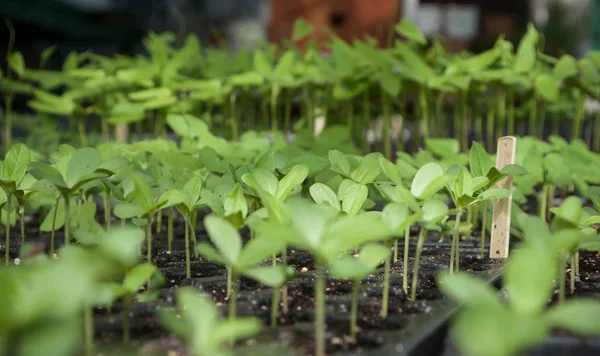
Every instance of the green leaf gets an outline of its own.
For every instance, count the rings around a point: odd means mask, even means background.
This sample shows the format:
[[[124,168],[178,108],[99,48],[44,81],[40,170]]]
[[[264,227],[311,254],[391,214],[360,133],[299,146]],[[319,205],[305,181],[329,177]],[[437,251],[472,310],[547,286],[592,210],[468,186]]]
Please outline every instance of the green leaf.
[[[145,210],[137,204],[129,203],[120,203],[115,206],[113,212],[115,216],[121,219],[129,219],[142,216],[145,214]]]
[[[192,211],[195,206],[198,202],[201,196],[203,182],[202,178],[198,176],[194,176],[185,184],[183,188],[183,193],[187,194],[187,198],[185,203],[188,209],[188,210]]]
[[[242,241],[239,233],[226,219],[213,215],[209,215],[204,219],[204,223],[207,232],[211,240],[219,252],[225,258],[228,265],[232,266],[236,264],[241,255]]]
[[[582,204],[580,198],[576,196],[569,196],[562,202],[558,209],[554,210],[555,218],[553,221],[553,229],[557,231],[562,228],[574,228],[578,227],[581,221],[583,211],[582,210]]]
[[[286,203],[286,208],[289,215],[293,227],[298,233],[299,237],[303,240],[304,244],[312,249],[311,253],[318,251],[322,244],[324,235],[328,226],[330,225],[332,219],[339,215],[339,211],[327,206],[313,203],[305,199],[293,199]]]
[[[166,98],[172,96],[172,91],[168,88],[161,87],[155,88],[147,89],[129,93],[128,95],[129,99],[136,101],[140,101],[155,100]]]
[[[395,31],[402,36],[406,37],[408,39],[421,45],[426,45],[427,41],[425,35],[422,33],[414,22],[408,19],[402,19],[394,28]]]
[[[392,182],[396,185],[403,185],[402,179],[402,175],[399,167],[395,164],[391,162],[384,157],[380,157],[379,162],[383,171]]]
[[[256,190],[262,190],[274,196],[277,189],[278,183],[277,177],[272,173],[264,169],[257,168],[251,173],[247,173],[242,176],[242,181],[249,186]]]
[[[239,258],[236,262],[236,265],[241,271],[251,266],[264,262],[265,259],[277,254],[285,249],[286,245],[284,239],[276,239],[265,236],[261,236],[251,240],[243,249]]]
[[[341,152],[337,150],[330,150],[328,156],[329,154],[329,160],[331,164],[331,168],[333,171],[345,176],[349,177],[351,173],[351,168],[350,163],[346,156]]]
[[[71,188],[75,186],[79,182],[87,175],[92,174],[100,166],[101,160],[101,155],[95,148],[84,148],[78,150],[74,153],[67,166],[66,175],[66,183]]]
[[[152,208],[154,204],[154,195],[147,181],[138,174],[133,174],[132,177],[134,184],[134,196],[137,203],[146,213],[150,213]]]
[[[457,179],[453,183],[453,191],[457,198],[463,197],[464,196],[469,197],[473,196],[473,190],[474,190],[472,178],[470,174],[465,168],[461,168],[458,173]]]
[[[443,271],[438,277],[438,285],[442,292],[458,303],[462,304],[467,307],[478,306],[489,308],[503,308],[501,301],[496,292],[489,284],[479,278],[470,276],[464,272],[460,272],[452,274]]]
[[[472,173],[474,177],[485,177],[494,165],[492,160],[484,148],[480,143],[474,141],[471,147],[469,157],[469,162]]]
[[[447,216],[449,209],[447,205],[443,201],[439,200],[426,200],[423,205],[422,208],[423,213],[422,220],[429,223],[434,223],[438,222],[442,219]]]
[[[338,197],[332,189],[328,186],[322,183],[314,183],[309,189],[310,194],[314,201],[319,204],[327,204],[329,205],[337,210],[341,210],[341,206]]]
[[[307,22],[301,17],[297,19],[296,19],[293,25],[292,40],[295,42],[299,41],[303,39],[309,35],[314,31],[314,29],[313,25]]]
[[[507,176],[516,176],[527,175],[528,171],[523,167],[519,165],[515,164],[510,164],[503,167],[500,171],[500,173]]]
[[[359,213],[368,196],[368,189],[366,185],[362,184],[353,184],[345,193],[341,198],[341,210],[345,212],[349,215],[355,215]]]
[[[412,182],[411,187],[411,193],[416,197],[421,199],[425,199],[436,193],[438,191],[431,192],[431,195],[427,196],[428,192],[427,190],[428,186],[432,183],[438,178],[444,176],[444,171],[441,165],[433,162],[430,162],[421,167],[417,172]],[[438,188],[441,189],[442,185]]]
[[[267,58],[267,55],[263,52],[257,51],[254,55],[254,70],[255,70],[259,73],[264,76],[269,75],[272,71],[272,67]]]
[[[481,193],[478,197],[481,200],[492,200],[505,198],[509,197],[511,193],[508,189],[500,188],[490,188]]]
[[[364,184],[368,184],[373,182],[377,177],[381,171],[381,167],[380,160],[383,157],[381,153],[375,152],[376,153],[371,153],[363,157],[359,165],[355,170],[351,172],[350,177],[355,181]],[[330,160],[331,158],[331,151],[330,153]]]
[[[138,292],[141,287],[149,281],[154,274],[158,272],[158,269],[155,265],[144,263],[136,266],[127,272],[124,279],[123,283],[123,287],[132,295]]]
[[[552,72],[553,77],[557,80],[560,81],[576,76],[578,73],[578,68],[577,63],[574,57],[565,53],[559,60],[553,69]]]
[[[308,175],[309,171],[307,166],[302,165],[297,165],[290,170],[287,175],[282,178],[277,184],[274,196],[280,201],[284,201],[292,190],[293,189],[301,185]]]
[[[553,77],[546,73],[542,73],[536,78],[535,85],[536,90],[544,100],[551,102],[555,102],[559,96],[559,85]]]
[[[600,301],[589,298],[574,298],[557,305],[549,310],[545,316],[548,323],[554,327],[567,330],[575,334],[595,336],[600,334],[600,324],[597,322],[600,317]]]
[[[216,345],[222,345],[223,343],[238,339],[243,339],[254,336],[260,332],[262,328],[262,323],[259,318],[253,318],[248,317],[244,318],[240,318],[223,320],[219,324],[215,325],[211,331],[210,343]]]
[[[13,145],[7,153],[1,165],[0,172],[0,180],[19,183],[24,177],[28,166],[31,160],[31,155],[29,149],[24,145],[19,143],[14,145]]]
[[[243,274],[255,280],[264,285],[274,288],[280,288],[287,282],[289,277],[287,268],[282,265],[275,265],[277,266],[260,267],[256,267],[245,271]]]
[[[29,173],[35,178],[39,180],[45,179],[46,180],[58,188],[68,188],[60,172],[51,166],[47,164],[39,162],[32,162],[29,166]]]
[[[517,52],[515,56],[513,68],[516,73],[526,73],[532,70],[535,64],[537,59],[536,55],[537,51],[536,47],[538,42],[539,36],[538,32],[532,24],[529,24],[526,33],[523,37],[518,47]]]
[[[430,138],[426,140],[426,144],[427,150],[438,156],[443,157],[448,157],[460,154],[460,148],[459,143],[456,139],[434,138]]]
[[[551,253],[546,249],[541,249],[531,246],[525,245],[513,252],[505,268],[504,279],[504,284],[509,296],[509,303],[512,309],[516,312],[522,315],[535,315],[541,312],[545,306],[554,289],[554,281],[557,271],[557,259],[555,255]]]
[[[18,76],[22,76],[25,72],[25,63],[24,58],[21,52],[16,51],[11,53],[7,56],[7,61],[8,65]]]
[[[197,244],[195,249],[198,254],[203,257],[214,262],[223,266],[231,266],[230,262],[215,249],[207,243],[203,242]]]
[[[223,204],[225,217],[239,212],[244,219],[248,214],[248,203],[245,197],[243,189],[240,184],[236,184],[234,188],[226,197]]]
[[[324,242],[322,248],[319,252],[326,260],[330,260],[340,253],[364,244],[375,241],[380,241],[389,236],[389,231],[387,227],[379,217],[366,214],[361,215],[340,217],[331,225],[323,239]]]

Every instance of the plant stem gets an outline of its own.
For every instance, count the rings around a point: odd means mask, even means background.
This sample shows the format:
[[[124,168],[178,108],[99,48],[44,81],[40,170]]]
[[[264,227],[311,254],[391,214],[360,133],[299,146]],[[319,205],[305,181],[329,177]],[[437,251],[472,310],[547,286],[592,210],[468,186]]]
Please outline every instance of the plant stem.
[[[600,109],[596,114],[596,116],[594,126],[595,131],[594,136],[594,141],[593,150],[596,152],[600,152]]]
[[[110,193],[109,189],[105,188],[104,191],[103,197],[104,203],[104,215],[105,223],[107,230],[110,230],[111,226],[111,218],[110,197]]]
[[[315,339],[316,345],[315,356],[326,356],[325,347],[325,330],[326,326],[325,311],[325,267],[323,262],[317,259],[316,264],[315,292]]]
[[[156,232],[157,234],[161,232],[162,230],[162,211],[160,211],[157,213],[156,226]]]
[[[494,130],[495,112],[497,111],[489,109],[487,113],[486,124],[486,135],[487,149],[488,153],[493,151],[493,146],[495,141],[494,138]]]
[[[480,259],[483,259],[484,257],[485,244],[487,228],[487,214],[488,216],[487,207],[487,200],[483,200],[482,219],[481,230],[480,251]]]
[[[282,288],[283,306],[283,314],[288,314],[289,310],[288,295],[288,287],[287,283],[285,284],[284,284]],[[287,251],[288,250],[284,249],[281,254],[282,258],[282,265],[285,267],[283,268],[287,267]]]
[[[85,128],[85,123],[82,118],[77,118],[77,125],[81,147],[87,147],[88,145],[86,133]]]
[[[468,141],[469,117],[468,113],[469,109],[468,104],[468,92],[464,91],[461,96],[461,118],[462,116],[461,125],[461,147],[463,152],[467,151],[468,147]]]
[[[232,271],[230,267],[227,267],[227,285],[226,296],[228,299],[231,295],[232,289]]]
[[[230,112],[229,112],[231,123],[231,130],[232,140],[234,141],[238,141],[239,139],[239,125],[237,116],[235,108],[236,98],[235,94],[233,92],[231,93],[229,102],[230,108]]]
[[[426,140],[430,137],[429,120],[428,104],[427,95],[427,90],[425,86],[421,85],[419,89],[419,99],[421,122],[422,140]]]
[[[411,290],[411,300],[414,301],[416,300],[417,285],[420,260],[422,249],[427,232],[427,230],[425,227],[421,227],[418,239],[417,246],[413,276]]]
[[[128,343],[131,341],[130,334],[130,325],[129,314],[130,306],[131,302],[129,297],[125,297],[122,314],[123,332],[123,342]]]
[[[310,131],[314,134],[314,109],[310,91],[310,85],[306,84],[304,88],[305,103],[306,107],[306,112],[305,112],[307,124]]]
[[[410,242],[410,227],[407,227],[405,231],[404,241],[403,262],[403,289],[406,295],[407,293],[408,295],[408,261]]]
[[[548,183],[544,183],[542,187],[541,195],[539,198],[539,202],[538,213],[544,222],[546,222],[546,216],[547,206],[549,185]]]
[[[536,133],[537,117],[537,98],[535,94],[534,93],[531,99],[530,98],[529,119],[529,135],[532,136],[537,137]]]
[[[173,231],[173,210],[175,210],[171,207],[168,211],[168,225],[167,227],[168,251],[172,251]]]
[[[77,214],[76,221],[76,227],[79,228],[80,228],[81,224],[82,210],[83,194],[83,191],[81,191],[79,196],[76,199],[76,210]]]
[[[25,212],[24,210],[24,206],[20,205],[19,207],[20,223],[20,227],[21,243],[20,242],[21,249],[24,245],[25,241],[25,223],[24,216]]]
[[[102,139],[106,142],[108,142],[110,139],[108,122],[107,121],[105,118],[100,118],[101,130],[102,135]]]
[[[147,262],[151,264],[152,252],[152,228],[153,214],[149,214],[148,219],[149,220],[147,224],[146,229],[147,255]]]
[[[382,92],[382,99],[383,121],[383,151],[384,155],[388,160],[392,160],[391,132],[391,118],[389,98],[383,89]]]
[[[293,95],[292,89],[288,89],[287,92],[285,96],[284,111],[284,132],[287,133],[291,132],[291,114]]]
[[[572,127],[571,140],[574,140],[580,137],[581,130],[584,117],[585,113],[585,95],[580,92],[577,97],[577,107],[576,112],[575,121]]]
[[[189,221],[189,217],[186,217],[184,225],[185,234],[184,232],[185,240],[185,245],[186,267],[186,277],[187,279],[191,278],[190,256],[189,236],[189,232],[191,228],[191,225]]]
[[[272,89],[271,101],[270,99],[271,113],[271,129],[274,136],[278,129],[277,114],[277,104],[278,98],[276,85],[273,85],[271,91]]]
[[[65,244],[67,247],[70,243],[70,196],[65,194],[64,197],[64,207],[65,211],[64,212],[65,216],[64,227],[64,238]]]
[[[10,236],[11,214],[11,205],[12,195],[11,193],[7,193],[7,204],[6,202],[7,210],[7,222],[5,225],[5,266],[9,266],[10,260]]]
[[[231,292],[228,298],[229,298],[229,303],[228,307],[229,311],[229,319],[233,320],[234,319],[236,318],[237,312],[237,291],[238,287],[237,274],[232,272],[231,275],[232,277],[232,281]]]
[[[451,245],[451,249],[450,264],[449,273],[452,274],[455,270],[458,271],[458,261],[455,261],[455,255],[457,255],[456,250],[458,247],[458,242],[460,234],[459,227],[460,229],[460,221],[462,213],[462,209],[459,209],[456,215],[453,233]]]
[[[384,268],[383,292],[382,305],[380,315],[382,318],[386,318],[388,315],[389,302],[390,276],[390,268],[391,262],[389,257],[385,259]],[[386,245],[389,249],[390,245],[389,242],[386,242]]]
[[[506,98],[505,89],[501,89],[499,93],[497,105],[497,113],[498,111],[496,125],[497,125],[496,132],[496,140],[491,141],[492,145],[499,137],[503,136],[505,131],[506,113]]]
[[[507,88],[507,112],[508,130],[507,128],[508,135],[515,135],[515,94],[513,88]],[[534,134],[530,132],[530,136]],[[534,101],[535,103],[535,98]]]
[[[367,154],[369,145],[367,133],[369,127],[370,115],[370,101],[368,89],[363,92],[362,98],[362,110],[364,125],[365,128],[362,133],[361,138],[361,146],[363,154]]]
[[[84,308],[84,318],[85,352],[85,356],[92,356],[93,354],[94,330],[93,311],[91,306],[85,305]]]
[[[271,325],[272,327],[276,327],[278,323],[277,324],[277,319],[279,312],[279,307],[281,296],[281,289],[276,287],[274,289],[273,287],[273,292],[271,308]]]
[[[570,293],[571,295],[574,294],[575,290],[575,282],[576,262],[576,258],[575,254],[572,254],[570,264],[571,264],[570,273]]]
[[[560,134],[560,121],[561,115],[560,111],[557,111],[552,114],[552,135],[559,136]]]
[[[356,342],[357,328],[357,318],[358,310],[357,306],[358,302],[358,296],[360,284],[359,280],[354,280],[352,283],[351,311],[350,318],[350,336],[354,342]]]
[[[395,264],[398,260],[398,239],[394,240],[393,253],[393,261]]]
[[[60,195],[59,195],[56,200],[54,207],[53,217],[52,222],[51,241],[50,252],[50,257],[53,258],[55,246],[55,230],[57,213],[60,199]]]

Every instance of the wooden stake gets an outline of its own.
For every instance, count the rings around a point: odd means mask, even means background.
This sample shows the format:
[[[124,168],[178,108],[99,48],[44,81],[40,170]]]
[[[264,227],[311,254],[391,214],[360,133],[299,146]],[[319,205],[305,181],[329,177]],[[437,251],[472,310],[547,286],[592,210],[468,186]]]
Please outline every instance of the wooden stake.
[[[490,246],[490,258],[504,259],[508,257],[509,250],[511,215],[512,197],[512,192],[509,197],[495,200],[494,205]],[[516,148],[516,138],[512,136],[506,136],[498,139],[496,168],[499,170],[503,169],[506,165],[514,164]],[[501,180],[496,185],[497,188],[503,188],[511,190],[512,186],[512,177],[508,176]]]

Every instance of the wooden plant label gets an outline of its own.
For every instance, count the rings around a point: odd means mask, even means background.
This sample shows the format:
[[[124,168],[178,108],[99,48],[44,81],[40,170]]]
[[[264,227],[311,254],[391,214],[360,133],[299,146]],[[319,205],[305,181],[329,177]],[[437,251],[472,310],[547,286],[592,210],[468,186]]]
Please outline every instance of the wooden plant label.
[[[490,258],[504,259],[508,257],[510,236],[512,197],[512,193],[509,197],[495,200],[494,204],[492,225],[490,247]],[[516,148],[516,138],[512,136],[505,136],[498,139],[496,167],[499,171],[507,165],[514,164]],[[512,186],[512,177],[509,176],[499,181],[496,185],[497,188],[503,188],[511,190]]]

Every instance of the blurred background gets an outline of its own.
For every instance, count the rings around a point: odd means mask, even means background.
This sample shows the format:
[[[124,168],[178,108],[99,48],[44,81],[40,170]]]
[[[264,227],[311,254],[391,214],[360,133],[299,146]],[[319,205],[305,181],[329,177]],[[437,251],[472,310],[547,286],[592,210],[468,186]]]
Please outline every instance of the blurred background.
[[[347,41],[367,35],[377,39],[382,47],[387,44],[390,26],[402,18],[409,18],[415,21],[428,36],[443,36],[443,44],[451,53],[466,50],[477,52],[491,47],[498,36],[503,35],[508,39],[516,42],[524,32],[528,23],[533,22],[545,35],[545,52],[555,55],[569,53],[579,57],[590,49],[600,49],[600,0],[457,0],[453,1],[433,0],[1,0],[0,16],[11,20],[17,32],[15,48],[24,54],[26,63],[37,63],[42,50],[56,44],[58,50],[48,68],[58,67],[69,52],[90,50],[100,54],[111,55],[118,53],[131,55],[143,51],[142,39],[150,31],[160,32],[168,30],[183,36],[188,33],[196,33],[204,46],[226,46],[232,50],[253,45],[258,39],[279,42],[291,36],[293,21],[300,17],[311,23],[318,29],[328,29]],[[6,26],[0,26],[0,51],[6,51],[9,35]],[[327,40],[327,32],[315,31],[315,38],[322,47]]]

